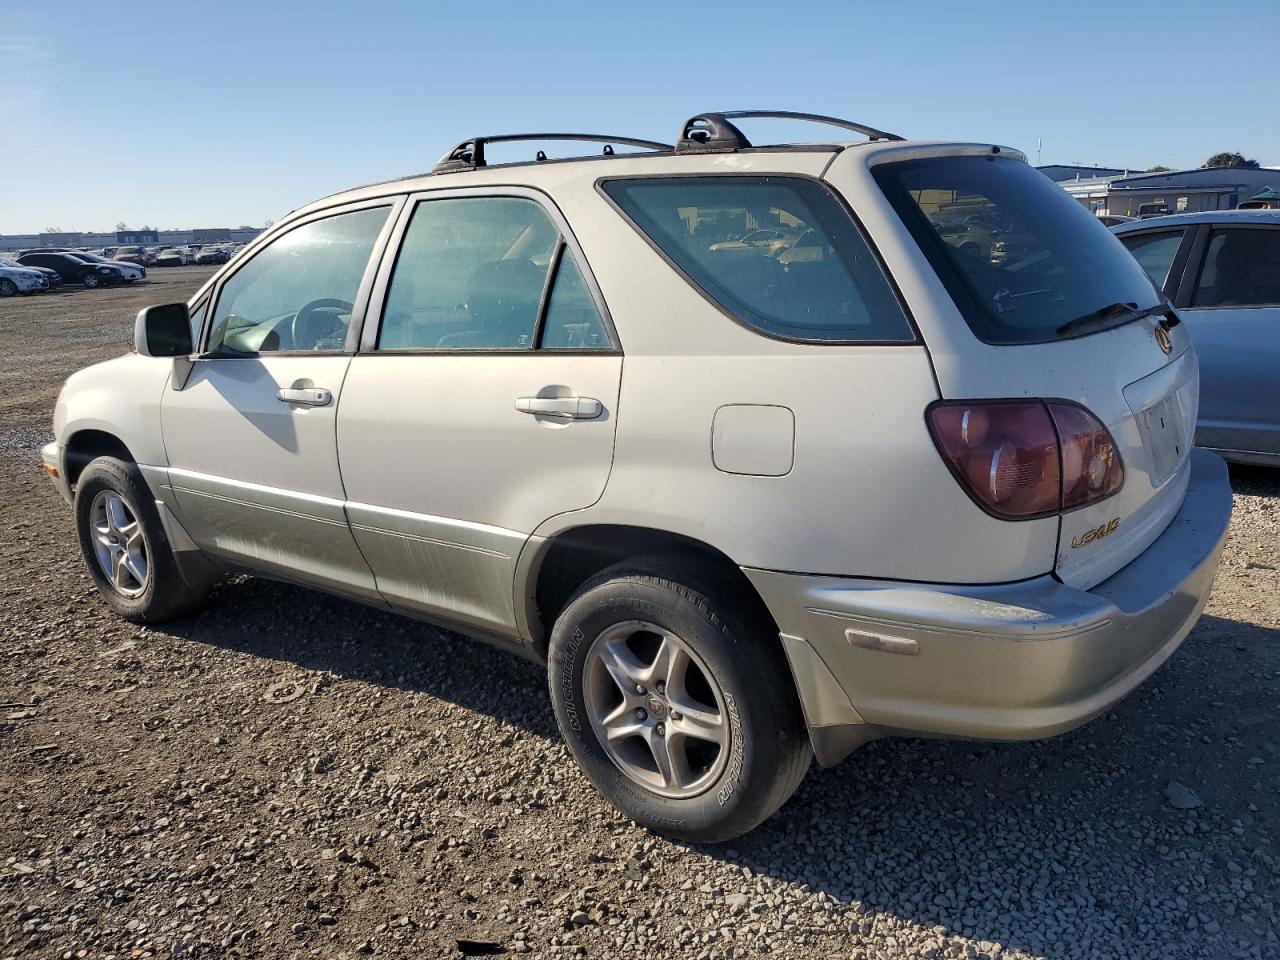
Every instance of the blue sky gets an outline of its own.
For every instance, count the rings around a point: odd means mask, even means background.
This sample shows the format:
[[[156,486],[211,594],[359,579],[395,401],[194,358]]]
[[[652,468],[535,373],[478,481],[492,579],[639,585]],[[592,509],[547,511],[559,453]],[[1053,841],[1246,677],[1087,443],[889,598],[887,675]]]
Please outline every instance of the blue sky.
[[[1278,0],[1200,2],[877,2],[593,3],[531,2],[303,2],[235,0],[103,3],[0,0],[0,233],[110,229],[118,222],[168,227],[260,225],[315,197],[361,183],[425,171],[451,144],[476,133],[558,129],[599,131],[670,140],[685,117],[704,110],[765,107],[842,115],[911,137],[973,139],[1011,144],[1035,158],[1037,138],[1043,139],[1043,162],[1195,166],[1217,150],[1237,150],[1268,165],[1280,165],[1280,124],[1275,117],[1280,58],[1255,30],[1270,36],[1277,26]],[[785,127],[766,131],[777,138],[799,132]]]

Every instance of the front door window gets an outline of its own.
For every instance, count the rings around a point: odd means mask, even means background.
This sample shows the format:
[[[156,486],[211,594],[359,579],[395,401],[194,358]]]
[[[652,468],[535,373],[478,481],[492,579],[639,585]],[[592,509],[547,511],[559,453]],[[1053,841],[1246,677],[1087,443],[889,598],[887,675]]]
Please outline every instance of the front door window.
[[[235,356],[288,351],[339,351],[344,348],[354,303],[376,241],[391,208],[372,207],[305,223],[274,239],[223,284],[216,305],[206,352]]]

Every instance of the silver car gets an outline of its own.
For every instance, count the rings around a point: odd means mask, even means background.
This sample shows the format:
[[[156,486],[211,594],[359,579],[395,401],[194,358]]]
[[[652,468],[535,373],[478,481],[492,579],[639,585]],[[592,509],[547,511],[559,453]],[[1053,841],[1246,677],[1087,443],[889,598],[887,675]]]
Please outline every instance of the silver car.
[[[1187,331],[1114,235],[1016,151],[996,144],[913,142],[846,120],[786,114],[859,133],[853,141],[754,145],[732,121],[760,117],[752,111],[702,115],[685,122],[674,145],[597,135],[502,135],[459,143],[430,174],[358,188],[297,209],[215,273],[189,301],[142,310],[131,354],[76,372],[61,391],[43,467],[71,506],[87,570],[110,608],[134,622],[156,623],[195,609],[222,575],[243,572],[307,586],[452,627],[545,664],[552,711],[587,780],[637,823],[687,841],[727,840],[752,828],[785,802],[813,760],[834,765],[863,743],[890,734],[1021,740],[1061,733],[1104,713],[1164,664],[1192,628],[1210,592],[1232,505],[1222,459],[1192,447],[1199,374]],[[551,138],[610,145],[589,157],[489,166],[484,145]],[[961,209],[1017,238],[1001,261],[974,255],[950,225]]]
[[[1201,397],[1195,444],[1216,450],[1229,460],[1243,463],[1280,464],[1280,210],[1210,211],[1123,223],[1112,229],[1174,305],[1189,329],[1200,360]]]

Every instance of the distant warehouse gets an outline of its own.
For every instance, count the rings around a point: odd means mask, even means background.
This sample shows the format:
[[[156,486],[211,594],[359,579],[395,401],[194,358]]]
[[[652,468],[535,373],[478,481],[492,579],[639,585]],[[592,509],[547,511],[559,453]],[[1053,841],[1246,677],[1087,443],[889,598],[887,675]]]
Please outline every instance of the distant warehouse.
[[[127,230],[107,232],[66,232],[18,235],[0,235],[0,251],[10,251],[35,247],[65,247],[94,249],[127,245],[167,247],[191,244],[240,243],[251,241],[263,231],[259,228],[240,227],[236,228],[200,228],[185,230]]]
[[[1151,173],[1133,173],[1113,169],[1063,166],[1050,166],[1040,168],[1087,208],[1098,215],[1142,216],[1233,209],[1243,204],[1258,205],[1257,198],[1274,188],[1280,188],[1280,170],[1272,168],[1218,167]]]

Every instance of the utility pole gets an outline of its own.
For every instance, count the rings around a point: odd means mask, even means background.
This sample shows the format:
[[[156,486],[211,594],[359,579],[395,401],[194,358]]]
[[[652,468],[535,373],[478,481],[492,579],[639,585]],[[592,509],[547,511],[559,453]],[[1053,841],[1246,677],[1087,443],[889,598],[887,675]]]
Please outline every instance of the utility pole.
[[[1042,138],[1038,137],[1037,140],[1037,166],[1041,165],[1042,142]]]

